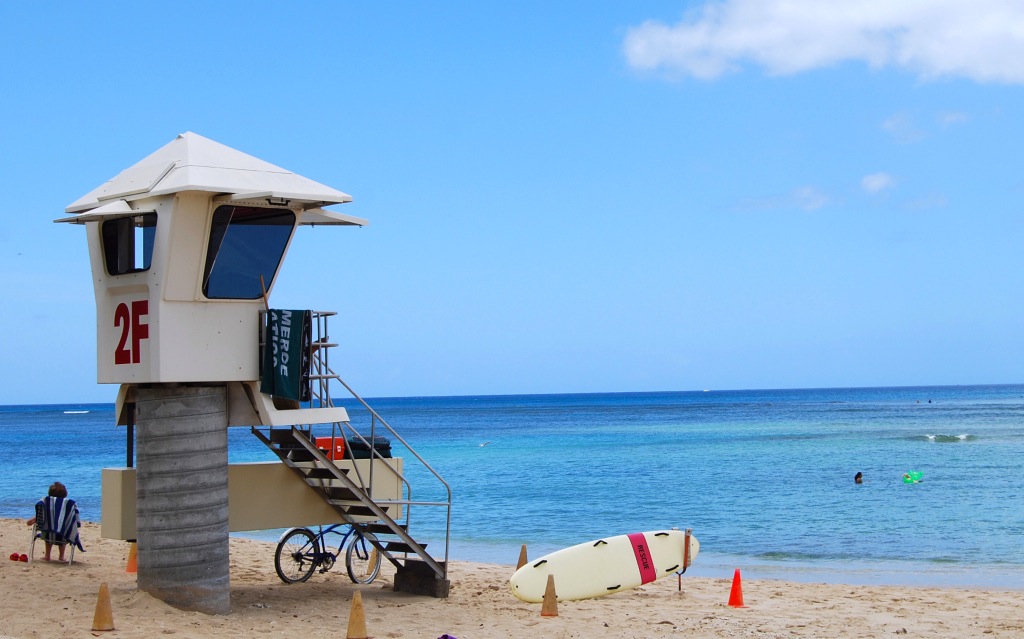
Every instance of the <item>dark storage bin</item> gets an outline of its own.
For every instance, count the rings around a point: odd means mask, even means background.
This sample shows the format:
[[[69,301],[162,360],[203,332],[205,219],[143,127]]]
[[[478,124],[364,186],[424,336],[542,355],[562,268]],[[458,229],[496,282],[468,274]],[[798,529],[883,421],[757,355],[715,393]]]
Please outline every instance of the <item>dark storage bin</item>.
[[[346,445],[351,454],[354,459],[364,459],[371,458],[371,453],[367,443],[359,439],[348,439]],[[391,458],[391,444],[390,440],[382,436],[377,436],[373,438],[373,448],[380,457]]]

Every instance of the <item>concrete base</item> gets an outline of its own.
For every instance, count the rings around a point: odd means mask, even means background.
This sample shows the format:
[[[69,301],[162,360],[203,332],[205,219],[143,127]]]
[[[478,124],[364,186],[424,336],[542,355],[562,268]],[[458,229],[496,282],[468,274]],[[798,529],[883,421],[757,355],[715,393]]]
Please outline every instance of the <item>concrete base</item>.
[[[198,386],[154,385],[137,388],[137,478],[138,588],[180,609],[211,614],[228,614],[230,609],[228,506],[227,425],[226,389],[224,385]]]
[[[430,596],[437,598],[448,598],[450,589],[450,580],[439,578],[436,574],[424,561],[408,560],[405,565],[399,568],[395,574],[393,590],[414,594]]]

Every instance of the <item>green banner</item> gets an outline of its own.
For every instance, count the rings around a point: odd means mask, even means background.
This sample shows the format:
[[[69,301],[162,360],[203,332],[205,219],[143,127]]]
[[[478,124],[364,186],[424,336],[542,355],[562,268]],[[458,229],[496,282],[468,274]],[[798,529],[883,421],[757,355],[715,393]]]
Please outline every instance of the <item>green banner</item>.
[[[261,393],[302,402],[310,402],[309,363],[311,340],[311,311],[294,310],[268,309],[267,314],[266,339],[264,346],[261,385]]]

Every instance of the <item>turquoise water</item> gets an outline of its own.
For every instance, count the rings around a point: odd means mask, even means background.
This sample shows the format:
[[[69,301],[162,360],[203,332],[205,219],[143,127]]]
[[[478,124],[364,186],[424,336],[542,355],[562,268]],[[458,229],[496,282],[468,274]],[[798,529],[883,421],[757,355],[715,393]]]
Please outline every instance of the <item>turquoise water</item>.
[[[568,545],[608,535],[669,527],[692,528],[703,546],[690,574],[728,577],[736,566],[747,576],[835,582],[977,585],[1024,588],[1024,385],[997,386],[696,392],[377,399],[369,403],[447,479],[454,490],[452,558],[514,564],[521,544],[527,543],[531,557]],[[0,456],[6,474],[0,493],[0,517],[23,517],[53,479],[67,482],[86,519],[99,520],[99,467],[125,465],[124,428],[114,428],[111,405],[83,406],[12,406],[0,408],[0,425],[6,444]],[[273,456],[244,428],[231,429],[229,451],[232,461],[271,460]],[[431,540],[444,528],[438,517],[414,515],[414,535]],[[923,472],[921,484],[904,485],[901,477],[909,469]],[[853,475],[863,471],[866,483],[855,486]],[[366,417],[350,406],[354,424]],[[274,539],[277,530],[255,535]],[[419,491],[418,500],[436,497]]]

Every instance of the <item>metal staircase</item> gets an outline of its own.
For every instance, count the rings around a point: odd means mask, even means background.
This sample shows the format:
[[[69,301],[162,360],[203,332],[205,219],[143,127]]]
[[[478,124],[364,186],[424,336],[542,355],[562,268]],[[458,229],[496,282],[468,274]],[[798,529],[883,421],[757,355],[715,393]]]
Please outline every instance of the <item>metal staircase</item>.
[[[451,489],[429,464],[329,367],[328,352],[334,345],[327,339],[327,318],[336,313],[313,311],[313,344],[310,362],[311,405],[325,408],[334,406],[330,393],[331,381],[345,388],[370,415],[369,434],[360,433],[348,421],[330,423],[330,438],[362,442],[369,451],[368,459],[356,459],[351,446],[346,445],[343,459],[334,459],[316,446],[312,425],[281,427],[252,427],[252,432],[330,506],[335,510],[343,521],[357,528],[396,569],[393,589],[438,597],[447,597],[450,585],[447,573],[450,532]],[[426,544],[418,542],[409,533],[412,511],[421,507],[443,508],[445,516],[444,559],[436,559],[426,551]],[[433,490],[444,497],[433,501],[415,500],[412,496],[412,486],[404,472],[406,463],[415,463],[438,483]],[[397,444],[402,455],[394,458],[382,455],[372,444],[385,434],[392,444]]]

